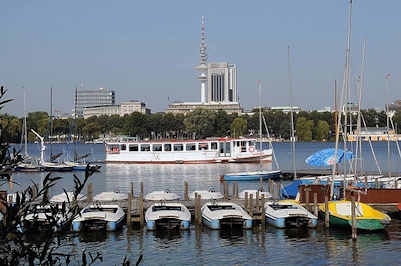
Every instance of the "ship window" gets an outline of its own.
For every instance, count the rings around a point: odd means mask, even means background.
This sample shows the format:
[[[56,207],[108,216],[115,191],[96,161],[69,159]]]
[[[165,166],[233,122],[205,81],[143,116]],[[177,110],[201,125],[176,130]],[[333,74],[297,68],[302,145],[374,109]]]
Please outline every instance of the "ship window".
[[[138,144],[131,144],[129,145],[129,149],[130,153],[132,151],[138,151]]]
[[[183,144],[174,144],[174,151],[183,151]]]
[[[218,149],[217,146],[217,142],[211,142],[211,150],[217,150]]]
[[[121,144],[121,150],[124,150],[125,152],[126,148],[126,144]]]
[[[150,151],[150,144],[141,144],[141,151]]]
[[[196,149],[196,144],[194,143],[190,143],[186,144],[186,150],[189,151],[195,151]]]
[[[153,144],[152,147],[152,151],[162,151],[162,144]]]
[[[208,150],[208,143],[201,143],[197,144],[199,145],[198,149],[201,150]]]
[[[164,144],[164,151],[171,151],[171,144]]]

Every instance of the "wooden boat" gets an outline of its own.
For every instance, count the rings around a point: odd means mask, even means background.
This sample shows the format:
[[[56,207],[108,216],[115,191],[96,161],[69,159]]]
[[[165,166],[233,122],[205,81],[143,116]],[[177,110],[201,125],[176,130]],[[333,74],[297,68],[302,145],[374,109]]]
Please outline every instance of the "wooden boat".
[[[108,231],[115,231],[121,228],[125,217],[125,213],[121,207],[117,205],[96,204],[94,205],[90,205],[84,208],[77,217],[73,220],[72,227],[73,231],[77,232],[82,231],[97,231],[101,230]]]
[[[238,205],[234,203],[228,202],[208,202],[202,206],[201,210],[202,216],[202,220],[205,225],[212,229],[220,229],[224,227],[228,227],[231,228],[235,226],[246,229],[252,229],[252,217],[246,212]]]
[[[145,215],[146,226],[147,230],[165,229],[169,230],[176,229],[189,229],[191,215],[189,211],[183,204],[177,203],[168,203],[165,202],[153,204],[146,212]]]
[[[280,170],[273,170],[271,171],[260,171],[248,172],[230,173],[223,175],[222,178],[225,181],[247,181],[260,180],[261,177],[264,180],[278,178],[282,175]]]
[[[384,229],[386,225],[390,223],[391,219],[388,215],[381,212],[363,203],[356,203],[356,223],[357,229],[371,231],[376,230],[380,230]],[[351,201],[330,201],[328,206],[329,212],[329,221],[330,225],[340,227],[352,228],[352,218]],[[324,204],[320,204],[319,209],[323,212],[325,212],[325,208]]]
[[[178,200],[179,198],[179,197],[176,193],[172,193],[167,191],[155,191],[150,193],[145,196],[145,200],[156,201],[161,201]]]
[[[266,221],[270,224],[274,226],[279,228],[296,227],[304,227],[315,228],[318,222],[318,218],[311,213],[295,201],[291,200],[282,200],[280,201],[274,201],[266,202],[264,207],[265,211]]]

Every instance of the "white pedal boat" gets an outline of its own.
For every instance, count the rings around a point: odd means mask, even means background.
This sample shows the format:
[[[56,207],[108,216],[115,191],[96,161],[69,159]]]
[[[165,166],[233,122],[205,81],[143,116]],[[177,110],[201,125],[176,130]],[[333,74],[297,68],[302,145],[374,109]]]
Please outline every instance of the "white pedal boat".
[[[155,191],[146,195],[144,199],[146,200],[153,201],[165,201],[178,200],[179,198],[179,197],[176,193],[172,193],[167,191]]]
[[[195,198],[195,194],[201,195],[200,196],[203,201],[204,200],[214,200],[221,199],[224,197],[222,193],[221,192],[217,192],[211,189],[207,190],[209,191],[201,191],[203,190],[194,191],[191,193],[189,198],[192,200],[196,199]]]
[[[239,196],[239,199],[245,199],[245,193],[248,193],[248,197],[249,199],[251,194],[254,200],[255,199],[256,199],[257,192],[259,192],[259,197],[261,198],[263,194],[266,200],[273,198],[272,197],[271,193],[267,192],[263,192],[256,190],[244,190],[240,192],[238,196]]]
[[[266,202],[264,207],[265,211],[266,221],[270,224],[278,228],[299,227],[307,227],[312,228],[316,227],[319,219],[303,207],[297,203],[291,200],[283,200],[275,202],[273,201]]]
[[[24,217],[22,222],[23,230],[41,231],[50,229],[51,225],[54,232],[61,231],[66,228],[69,224],[70,219],[73,217],[69,216],[68,207],[65,208],[63,213],[61,204],[49,204],[43,206],[39,205],[35,206],[35,209],[30,212]]]
[[[208,202],[202,206],[201,210],[202,216],[202,220],[205,225],[212,229],[220,229],[226,226],[231,227],[236,226],[248,229],[252,228],[252,217],[244,210],[237,204],[229,202]]]
[[[150,206],[147,210],[145,214],[145,218],[147,230],[166,229],[170,230],[173,229],[189,229],[191,219],[191,215],[189,211],[183,204],[177,203],[161,202],[163,203],[156,203]]]
[[[74,193],[72,192],[64,192],[62,193],[61,193],[52,197],[49,201],[53,203],[64,203],[62,202],[68,203],[68,201],[72,202],[74,198]],[[77,199],[77,201],[83,201],[87,199],[87,197],[81,194],[78,194]]]
[[[116,201],[127,200],[128,198],[128,194],[124,193],[116,192],[102,192],[102,193],[95,195],[93,199],[95,201],[102,201],[100,202],[107,201]]]
[[[102,230],[109,231],[115,231],[122,227],[124,221],[125,215],[124,211],[121,207],[117,205],[101,204],[96,204],[94,205],[90,205],[81,210],[80,214],[74,219],[72,225],[73,231],[77,232],[82,231]]]

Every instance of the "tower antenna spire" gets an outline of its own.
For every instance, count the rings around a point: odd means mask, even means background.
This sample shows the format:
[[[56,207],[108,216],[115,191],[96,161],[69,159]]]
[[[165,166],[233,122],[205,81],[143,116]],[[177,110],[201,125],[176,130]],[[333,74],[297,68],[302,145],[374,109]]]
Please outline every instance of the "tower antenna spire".
[[[206,17],[202,16],[201,21],[201,33],[200,54],[200,65],[196,66],[195,69],[199,71],[199,75],[198,78],[201,82],[201,101],[202,103],[206,103],[206,86],[208,69],[207,62],[206,44],[205,31],[205,18]]]

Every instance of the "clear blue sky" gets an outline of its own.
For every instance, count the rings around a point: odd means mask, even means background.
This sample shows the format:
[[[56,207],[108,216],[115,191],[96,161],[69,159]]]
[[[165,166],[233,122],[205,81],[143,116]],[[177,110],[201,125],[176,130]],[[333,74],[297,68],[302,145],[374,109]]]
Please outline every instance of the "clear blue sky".
[[[155,112],[165,110],[169,99],[188,101],[200,101],[200,86],[194,66],[199,63],[200,21],[203,14],[206,18],[206,30],[209,61],[228,61],[238,65],[238,85],[241,105],[247,109],[258,104],[256,85],[259,78],[263,84],[263,105],[288,105],[289,99],[287,72],[287,45],[292,45],[293,76],[295,104],[307,109],[333,105],[333,82],[336,78],[341,83],[345,60],[345,43],[348,0],[339,0],[221,1],[112,1],[108,0],[20,1],[3,1],[0,5],[0,82],[9,88],[9,96],[17,99],[4,110],[13,114],[22,115],[24,86],[28,94],[27,111],[49,110],[49,87],[54,87],[54,108],[68,112],[72,110],[74,88],[83,82],[85,88],[96,88],[103,87],[116,89],[117,101],[133,99],[143,100]],[[354,78],[359,72],[361,57],[361,43],[364,38],[367,42],[367,79],[363,107],[383,107],[385,103],[384,79],[385,73],[391,73],[391,101],[401,98],[401,0],[376,1],[372,0],[353,0],[352,59],[351,71]]]

